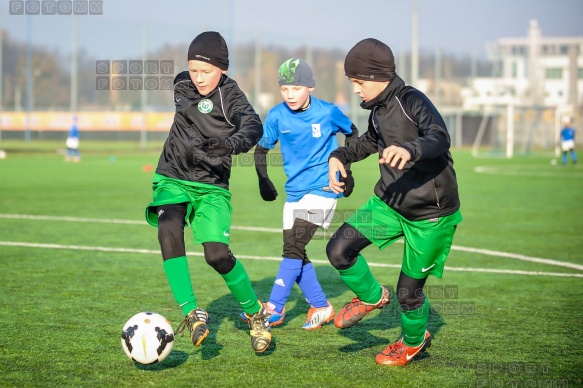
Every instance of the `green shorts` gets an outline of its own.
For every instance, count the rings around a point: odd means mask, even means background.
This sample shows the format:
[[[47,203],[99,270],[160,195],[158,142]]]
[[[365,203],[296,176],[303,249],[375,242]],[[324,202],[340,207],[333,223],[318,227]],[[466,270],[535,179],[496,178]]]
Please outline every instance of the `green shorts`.
[[[372,196],[369,201],[354,213],[346,222],[355,228],[381,250],[403,237],[405,245],[402,266],[402,271],[407,275],[416,279],[422,279],[430,275],[442,278],[444,265],[450,250],[457,225],[463,220],[459,210],[450,215],[429,220],[411,221],[406,219],[386,204],[377,196]]]
[[[218,242],[229,244],[232,207],[230,202],[232,194],[227,190],[213,185],[184,181],[166,177],[156,173],[153,182],[153,201],[146,207],[146,221],[153,226],[158,226],[157,207],[161,205],[185,203],[187,207],[185,218],[185,223],[190,225],[194,236],[195,243],[200,244],[206,242]]]

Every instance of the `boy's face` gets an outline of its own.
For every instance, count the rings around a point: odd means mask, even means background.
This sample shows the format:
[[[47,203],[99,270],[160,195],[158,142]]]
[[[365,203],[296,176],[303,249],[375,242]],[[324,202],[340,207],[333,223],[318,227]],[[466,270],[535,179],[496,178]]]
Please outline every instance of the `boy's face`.
[[[354,94],[358,94],[365,103],[376,98],[386,88],[390,81],[379,82],[373,81],[366,81],[349,77],[349,80],[352,86]]]
[[[216,88],[221,78],[221,74],[226,74],[226,72],[211,64],[206,62],[195,60],[188,60],[190,77],[201,95],[206,96]]]
[[[305,108],[309,103],[309,98],[310,92],[315,89],[311,87],[292,85],[283,85],[279,87],[283,99],[290,109],[297,110]]]

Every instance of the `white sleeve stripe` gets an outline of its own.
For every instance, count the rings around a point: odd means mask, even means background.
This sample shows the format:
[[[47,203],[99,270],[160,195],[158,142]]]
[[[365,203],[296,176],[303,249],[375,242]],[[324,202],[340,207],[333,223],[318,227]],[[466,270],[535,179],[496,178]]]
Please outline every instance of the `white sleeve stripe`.
[[[417,126],[419,125],[413,121],[405,111],[402,104],[401,103],[397,96],[395,96],[395,97],[399,104],[402,110],[405,115],[411,122]]]
[[[229,124],[234,127],[234,125],[230,122],[225,113],[224,108],[223,97],[222,92],[220,87],[218,87],[218,89],[220,96],[221,104],[221,108],[223,115],[228,123]]]

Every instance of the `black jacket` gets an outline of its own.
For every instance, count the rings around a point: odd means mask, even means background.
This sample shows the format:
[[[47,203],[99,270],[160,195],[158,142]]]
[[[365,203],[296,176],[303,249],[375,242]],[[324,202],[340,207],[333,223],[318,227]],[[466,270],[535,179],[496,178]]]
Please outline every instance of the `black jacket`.
[[[174,121],[159,160],[156,173],[177,179],[214,185],[228,189],[231,166],[231,156],[220,157],[212,156],[211,151],[207,154],[195,146],[205,139],[221,137],[229,139],[234,155],[248,151],[255,146],[263,134],[263,125],[259,117],[235,81],[223,75],[217,88],[207,96],[200,95],[189,76],[188,70],[177,75],[174,81],[174,98],[176,109]]]
[[[396,76],[375,100],[360,104],[365,109],[372,109],[369,119],[368,131],[359,137],[358,141],[338,149],[330,154],[345,164],[362,160],[375,152],[381,157],[384,149],[392,144],[409,150],[412,158],[402,170],[385,164],[379,164],[381,177],[374,189],[375,194],[396,211],[409,220],[421,220],[450,215],[457,211],[460,207],[456,176],[450,151],[450,138],[442,117],[428,98],[421,92],[410,86],[406,86],[401,78]]]

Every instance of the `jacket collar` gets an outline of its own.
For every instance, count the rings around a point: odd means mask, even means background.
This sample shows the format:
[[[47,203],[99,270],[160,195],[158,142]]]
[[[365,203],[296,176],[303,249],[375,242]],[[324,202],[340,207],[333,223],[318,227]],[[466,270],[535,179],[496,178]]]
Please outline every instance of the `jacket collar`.
[[[372,110],[376,106],[384,103],[388,101],[400,91],[405,85],[404,81],[397,75],[393,79],[383,91],[374,99],[367,102],[363,102],[360,104],[363,109]]]

